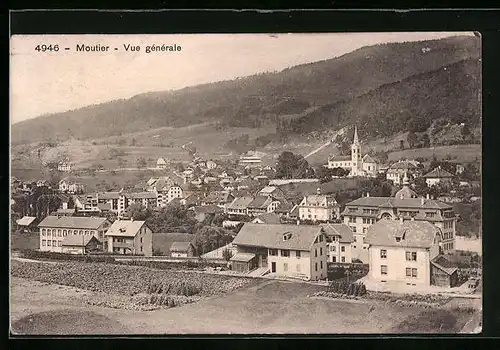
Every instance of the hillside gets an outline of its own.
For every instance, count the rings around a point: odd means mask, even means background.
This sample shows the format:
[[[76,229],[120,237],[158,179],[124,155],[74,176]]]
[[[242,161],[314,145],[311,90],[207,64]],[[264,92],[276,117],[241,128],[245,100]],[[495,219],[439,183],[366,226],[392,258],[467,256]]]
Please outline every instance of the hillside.
[[[315,129],[319,121],[326,120],[330,126],[351,122],[357,114],[369,127],[376,119],[406,115],[399,124],[421,114],[418,108],[423,108],[425,112],[433,108],[437,97],[430,104],[422,103],[438,89],[439,98],[447,98],[448,114],[455,115],[465,106],[468,111],[474,110],[474,104],[464,106],[476,93],[478,71],[473,67],[480,53],[480,39],[473,37],[454,37],[439,40],[387,44],[365,47],[337,58],[293,67],[276,73],[264,73],[253,76],[227,81],[190,87],[175,91],[142,94],[125,100],[119,100],[66,112],[36,118],[12,125],[12,143],[16,144],[53,139],[65,140],[71,137],[82,140],[121,135],[163,127],[181,127],[210,121],[224,127],[252,127],[275,126],[277,119],[291,115],[299,115],[300,124],[311,119]],[[446,79],[453,83],[462,84],[464,88],[447,90]],[[450,73],[444,75],[439,71],[443,67],[450,67]],[[310,130],[296,127],[296,131],[301,134]],[[401,106],[407,109],[407,114],[395,110]],[[399,84],[405,84],[406,90],[399,91]],[[326,116],[332,113],[341,115],[331,118]],[[384,104],[377,101],[381,97],[385,100]],[[404,100],[403,91],[409,95]],[[475,113],[466,117],[476,118]]]
[[[479,59],[471,58],[448,65],[443,66],[438,69],[409,77],[397,82],[384,85],[366,94],[347,100],[324,106],[291,122],[287,127],[288,131],[300,134],[323,130],[336,129],[357,123],[361,138],[372,137],[383,137],[407,130],[413,127],[418,131],[424,131],[428,129],[433,121],[437,119],[442,119],[451,124],[456,124],[467,122],[472,128],[480,124],[481,112],[480,90],[481,86],[481,65]]]

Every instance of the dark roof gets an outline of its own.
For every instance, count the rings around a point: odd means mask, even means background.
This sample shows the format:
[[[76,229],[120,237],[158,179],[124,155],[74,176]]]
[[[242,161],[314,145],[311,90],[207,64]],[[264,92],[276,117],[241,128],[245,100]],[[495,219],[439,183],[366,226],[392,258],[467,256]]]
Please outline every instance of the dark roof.
[[[93,239],[97,241],[98,241],[96,237],[92,235],[69,235],[65,237],[64,238],[62,242],[62,246],[84,246],[88,245],[91,241]]]
[[[338,242],[345,243],[351,243],[354,241],[353,236],[353,232],[347,225],[343,224],[333,224],[327,223],[329,224],[322,224],[321,227],[325,228],[325,233],[329,236],[335,236],[340,237]]]
[[[456,271],[458,270],[457,266],[456,266],[444,256],[442,255],[438,255],[433,259],[431,260],[431,264],[438,268],[449,275],[451,275]]]
[[[297,225],[275,224],[261,224],[245,223],[233,241],[234,245],[244,245],[269,248],[281,249],[304,250],[309,251],[311,246],[318,235],[322,230],[321,226],[311,225]],[[285,233],[290,233],[291,235],[287,241],[282,238]]]
[[[187,252],[191,246],[194,249],[193,245],[189,242],[183,242],[175,241],[174,243],[173,241],[170,247],[170,251],[175,252]]]
[[[275,210],[275,212],[282,213],[288,213],[293,209],[293,205],[287,202],[281,202],[277,207]]]
[[[423,205],[422,202],[422,198],[409,198],[403,199],[391,197],[362,197],[357,199],[346,204],[346,206],[356,206],[379,207],[392,207],[413,208],[436,209],[452,209],[452,206],[435,199],[423,199]]]
[[[184,233],[166,233],[153,233],[153,250],[158,250],[165,254],[169,254],[171,246],[174,242],[191,242],[194,238],[194,234]]]
[[[51,216],[47,216],[37,227],[44,227],[53,228],[51,227],[60,228],[68,228],[91,229],[98,229],[108,219],[104,218],[84,217],[69,217],[65,216],[63,217]]]
[[[422,177],[426,178],[452,178],[454,175],[445,170],[440,168],[440,167],[439,167],[436,168]]]
[[[251,208],[266,208],[270,201],[270,198],[267,196],[261,196],[259,195],[255,197],[253,201],[248,204],[248,207]]]
[[[366,237],[366,242],[371,245],[382,246],[404,247],[415,248],[430,248],[432,245],[436,234],[440,234],[439,228],[426,221],[406,221],[402,223],[400,221],[388,220],[380,220],[369,227]],[[399,242],[396,241],[396,237],[402,237]]]
[[[219,202],[227,202],[232,200],[235,198],[230,194],[226,192],[216,191],[214,192],[209,193],[209,195],[202,201],[210,203]]]

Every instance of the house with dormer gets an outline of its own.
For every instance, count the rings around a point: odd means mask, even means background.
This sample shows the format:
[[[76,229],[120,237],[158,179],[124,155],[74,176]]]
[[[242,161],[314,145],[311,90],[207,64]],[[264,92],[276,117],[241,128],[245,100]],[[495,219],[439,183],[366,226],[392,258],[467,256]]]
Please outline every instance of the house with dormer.
[[[337,202],[333,195],[322,195],[320,190],[318,187],[316,195],[309,195],[305,196],[298,206],[298,214],[300,220],[308,220],[318,222],[327,222],[332,221],[340,217],[340,206]]]

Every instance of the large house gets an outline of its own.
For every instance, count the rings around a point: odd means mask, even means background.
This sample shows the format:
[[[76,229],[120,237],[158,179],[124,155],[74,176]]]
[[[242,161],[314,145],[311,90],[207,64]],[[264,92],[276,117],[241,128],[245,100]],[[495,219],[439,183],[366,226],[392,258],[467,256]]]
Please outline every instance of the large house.
[[[159,157],[156,163],[156,168],[161,169],[165,169],[167,167],[167,163],[163,157]]]
[[[116,220],[109,228],[105,234],[107,241],[107,249],[109,253],[128,254],[149,256],[153,256],[152,239],[152,231],[144,221],[128,220]]]
[[[430,187],[439,184],[447,185],[451,185],[454,175],[438,166],[438,167],[434,169],[428,173],[423,176],[425,178],[426,184]]]
[[[402,189],[396,193],[395,197],[370,197],[368,193],[366,197],[359,198],[346,204],[344,211],[342,213],[344,223],[350,227],[354,234],[355,240],[354,246],[366,248],[365,238],[370,226],[381,220],[426,221],[432,223],[438,228],[442,230],[442,237],[443,249],[445,253],[449,253],[453,252],[455,248],[456,216],[451,205],[445,203],[437,200],[423,197],[415,198],[414,193],[405,182],[405,185]]]
[[[382,220],[373,225],[369,228],[366,240],[369,245],[369,262],[370,270],[369,274],[371,278],[380,281],[397,281],[411,285],[422,284],[431,285],[443,285],[443,274],[448,275],[448,285],[453,287],[456,280],[456,269],[450,268],[448,264],[443,262],[448,260],[441,255],[442,234],[440,229],[428,222],[422,221],[404,221],[406,222]]]
[[[355,127],[353,142],[351,146],[351,156],[333,156],[329,158],[326,167],[331,169],[336,168],[342,168],[350,171],[349,175],[350,177],[363,176],[376,177],[378,172],[378,164],[373,158],[368,155],[362,156],[361,147],[358,137],[357,127]]]
[[[404,160],[394,163],[390,165],[386,172],[386,178],[388,181],[392,181],[394,185],[401,185],[403,182],[405,176],[409,178],[414,178],[419,176],[420,172],[419,163],[415,161]]]
[[[329,224],[324,224],[320,225],[324,228],[326,234],[327,244],[327,254],[329,262],[338,263],[351,263],[353,259],[352,249],[353,237],[353,232],[347,225],[343,224]]]
[[[273,275],[311,280],[318,280],[327,278],[327,250],[325,230],[321,226],[311,225],[254,224],[250,223],[245,223],[233,241],[233,245],[237,246],[237,253],[230,259],[233,270],[241,272],[248,272],[260,268],[263,274],[269,272]]]
[[[305,196],[298,206],[299,216],[299,220],[306,220],[327,222],[332,221],[340,217],[340,207],[333,195],[322,195],[320,190],[318,187],[316,195],[311,195]]]
[[[254,197],[250,196],[245,196],[241,197],[236,197],[233,201],[227,208],[227,213],[231,215],[248,215],[248,207],[250,203],[254,200]]]
[[[73,181],[68,179],[61,179],[59,183],[59,191],[67,193],[76,194],[84,193],[85,191],[85,185]]]
[[[280,201],[276,199],[271,196],[263,196],[259,195],[254,197],[254,199],[248,204],[247,209],[247,215],[252,216],[256,216],[265,213],[273,213],[274,211],[280,203]]]
[[[71,172],[72,168],[71,162],[68,160],[63,160],[58,163],[58,171],[67,172]]]
[[[102,244],[104,241],[104,235],[111,223],[106,218],[84,217],[66,217],[48,216],[37,226],[40,230],[40,250],[45,251],[62,252],[62,245],[64,238],[71,235],[80,236],[95,236]]]
[[[157,199],[157,207],[164,207],[172,200],[176,198],[182,199],[183,195],[183,189],[170,178],[171,177],[164,176],[157,178],[152,178],[148,180],[146,189],[148,192],[152,192],[156,193]]]

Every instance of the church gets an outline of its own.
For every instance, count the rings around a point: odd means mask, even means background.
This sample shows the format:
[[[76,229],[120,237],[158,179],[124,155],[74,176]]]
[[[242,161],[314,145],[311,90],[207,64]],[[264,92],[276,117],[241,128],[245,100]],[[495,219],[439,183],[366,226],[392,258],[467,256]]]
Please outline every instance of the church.
[[[365,176],[370,177],[376,177],[378,170],[378,163],[368,154],[362,156],[361,147],[358,137],[357,128],[355,125],[354,138],[351,148],[351,156],[333,156],[329,158],[326,167],[330,169],[337,168],[342,168],[350,171],[349,177]]]

